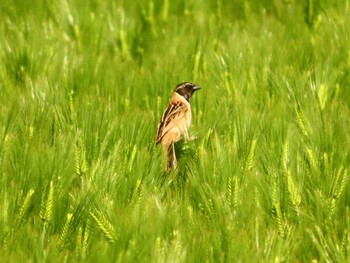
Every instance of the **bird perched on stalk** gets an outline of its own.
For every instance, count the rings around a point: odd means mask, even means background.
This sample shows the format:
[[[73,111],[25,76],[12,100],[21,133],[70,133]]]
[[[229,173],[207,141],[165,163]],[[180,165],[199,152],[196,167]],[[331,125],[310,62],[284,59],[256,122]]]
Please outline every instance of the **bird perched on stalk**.
[[[192,118],[191,109],[189,101],[192,96],[194,92],[200,89],[200,87],[192,83],[188,82],[183,82],[185,83],[178,84],[173,91],[173,92],[167,107],[163,114],[161,119],[158,125],[156,137],[156,144],[161,144],[163,149],[164,154],[167,156],[167,169],[168,171],[173,168],[176,168],[177,164],[177,160],[175,150],[174,143],[180,140],[182,136],[187,140],[191,139],[190,138],[188,133],[188,129],[191,123]]]

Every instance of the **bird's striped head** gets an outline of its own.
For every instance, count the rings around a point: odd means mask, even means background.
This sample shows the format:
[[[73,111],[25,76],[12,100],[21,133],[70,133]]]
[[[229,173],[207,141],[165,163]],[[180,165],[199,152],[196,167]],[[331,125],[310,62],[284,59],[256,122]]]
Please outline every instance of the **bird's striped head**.
[[[182,96],[188,101],[189,101],[194,92],[202,88],[197,85],[189,82],[179,83],[175,88],[174,91],[175,92]]]

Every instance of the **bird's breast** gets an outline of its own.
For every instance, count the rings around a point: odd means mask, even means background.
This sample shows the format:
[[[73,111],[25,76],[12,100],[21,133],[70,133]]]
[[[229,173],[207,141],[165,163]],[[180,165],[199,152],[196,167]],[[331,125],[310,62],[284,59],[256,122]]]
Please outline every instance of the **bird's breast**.
[[[186,125],[188,129],[191,123],[192,116],[190,107],[187,111],[185,116],[186,120]]]

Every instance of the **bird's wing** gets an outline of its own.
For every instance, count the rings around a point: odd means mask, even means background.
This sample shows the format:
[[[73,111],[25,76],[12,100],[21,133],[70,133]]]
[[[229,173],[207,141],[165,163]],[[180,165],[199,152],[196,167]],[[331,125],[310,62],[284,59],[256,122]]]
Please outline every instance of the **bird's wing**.
[[[183,102],[179,101],[171,101],[168,106],[166,110],[165,110],[157,128],[156,143],[158,144],[166,133],[171,129],[177,125],[178,125],[179,121],[186,116],[187,106]]]

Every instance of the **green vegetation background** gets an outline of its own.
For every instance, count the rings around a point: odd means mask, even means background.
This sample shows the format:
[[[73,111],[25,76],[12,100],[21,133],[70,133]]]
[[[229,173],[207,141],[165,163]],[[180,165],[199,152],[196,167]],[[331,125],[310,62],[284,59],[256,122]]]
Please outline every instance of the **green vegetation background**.
[[[350,262],[349,130],[350,124],[350,1],[289,0],[259,1],[206,1],[202,0],[106,1],[2,0],[0,6],[1,25],[0,32],[0,253],[2,262],[324,262]],[[193,116],[191,132],[197,139],[177,145],[180,162],[178,170],[169,174],[163,173],[160,149],[154,145],[156,127],[174,86],[182,81],[191,81],[203,86],[192,98]]]

